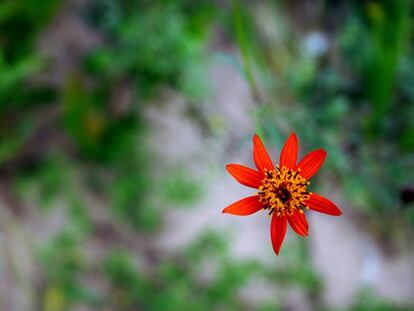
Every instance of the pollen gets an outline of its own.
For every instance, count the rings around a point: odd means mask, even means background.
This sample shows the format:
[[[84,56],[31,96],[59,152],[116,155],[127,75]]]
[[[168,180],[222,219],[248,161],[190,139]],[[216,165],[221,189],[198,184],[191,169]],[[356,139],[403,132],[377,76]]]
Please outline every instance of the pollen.
[[[303,213],[303,209],[307,208],[303,202],[310,198],[310,194],[307,190],[307,188],[310,183],[300,175],[300,170],[292,170],[285,167],[279,168],[277,166],[275,170],[264,170],[265,177],[263,180],[258,193],[260,202],[262,203],[265,210],[269,210],[269,215],[275,212],[277,216],[291,216],[296,211]]]

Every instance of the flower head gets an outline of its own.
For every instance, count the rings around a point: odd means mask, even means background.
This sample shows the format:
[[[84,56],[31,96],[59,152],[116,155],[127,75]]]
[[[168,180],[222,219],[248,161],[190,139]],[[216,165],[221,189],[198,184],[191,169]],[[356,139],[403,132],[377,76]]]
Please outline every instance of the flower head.
[[[298,141],[296,136],[293,132],[287,139],[280,155],[279,165],[275,167],[258,135],[253,136],[253,157],[257,170],[252,169],[238,164],[230,164],[226,167],[229,173],[240,183],[246,186],[258,189],[256,194],[238,201],[226,207],[222,212],[241,216],[250,215],[262,209],[268,212],[272,217],[270,231],[271,240],[274,251],[278,255],[285,236],[288,222],[296,233],[302,236],[308,236],[308,225],[304,210],[308,209],[335,216],[339,216],[343,214],[334,203],[323,197],[307,190],[310,178],[317,172],[322,165],[326,157],[326,151],[322,149],[314,150],[307,155],[297,164],[298,148]]]

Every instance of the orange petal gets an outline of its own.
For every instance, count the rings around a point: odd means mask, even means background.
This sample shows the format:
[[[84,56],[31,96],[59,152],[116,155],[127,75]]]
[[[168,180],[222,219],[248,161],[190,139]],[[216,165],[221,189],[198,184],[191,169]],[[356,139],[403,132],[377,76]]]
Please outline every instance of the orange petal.
[[[308,222],[307,222],[305,214],[303,212],[295,211],[292,216],[288,218],[289,223],[293,230],[298,234],[302,236],[307,236],[308,234]]]
[[[222,212],[234,215],[243,216],[250,215],[258,211],[263,208],[263,205],[259,202],[257,194],[253,196],[247,197],[232,204],[225,208]]]
[[[254,188],[258,188],[261,184],[262,176],[259,172],[250,168],[237,164],[230,164],[226,166],[226,168],[231,175],[240,183],[246,186]]]
[[[326,151],[322,149],[318,149],[309,153],[300,161],[296,167],[296,169],[301,169],[300,173],[302,177],[309,180],[319,169],[322,165],[326,157]]]
[[[280,157],[280,167],[284,166],[289,169],[294,169],[296,164],[298,152],[298,141],[296,136],[293,132],[288,138],[285,143],[281,152]]]
[[[311,193],[310,197],[305,203],[309,208],[310,209],[319,212],[324,213],[329,215],[338,216],[342,215],[341,211],[334,203],[327,199],[321,196],[314,193]]]
[[[268,154],[265,148],[258,135],[254,135],[253,140],[253,157],[255,164],[257,168],[260,172],[263,172],[265,168],[268,170],[274,170],[274,166],[271,159]]]
[[[270,230],[270,234],[273,248],[277,256],[278,254],[279,256],[279,252],[286,233],[287,225],[287,217],[285,216],[278,216],[274,213],[272,218]]]

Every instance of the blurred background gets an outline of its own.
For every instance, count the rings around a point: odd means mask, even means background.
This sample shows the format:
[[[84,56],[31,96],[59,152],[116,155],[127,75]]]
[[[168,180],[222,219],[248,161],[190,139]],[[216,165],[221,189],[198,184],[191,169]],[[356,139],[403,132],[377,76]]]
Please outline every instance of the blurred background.
[[[330,1],[157,0],[1,0],[0,13],[0,311],[125,310],[414,310],[414,5],[410,0]],[[294,130],[300,139],[300,155],[322,146],[329,156],[310,188],[336,202],[345,214],[337,218],[315,213],[309,214],[310,236],[304,239],[289,231],[279,258],[274,255],[269,238],[269,219],[262,212],[249,217],[234,217],[220,214],[225,206],[254,192],[232,180],[225,170],[226,163],[252,164],[252,134],[259,133],[276,161],[285,138]]]

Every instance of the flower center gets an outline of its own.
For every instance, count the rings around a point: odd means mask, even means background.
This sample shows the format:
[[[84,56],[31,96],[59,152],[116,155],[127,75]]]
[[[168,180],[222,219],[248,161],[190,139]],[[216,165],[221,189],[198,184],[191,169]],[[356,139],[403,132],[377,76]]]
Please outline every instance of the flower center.
[[[303,209],[307,207],[303,202],[309,199],[310,195],[306,188],[310,183],[299,174],[299,170],[295,171],[284,167],[281,168],[277,167],[276,170],[265,170],[265,177],[262,181],[262,184],[259,188],[259,200],[263,205],[264,209],[268,209],[270,214],[274,213],[278,216],[283,216],[287,215],[290,216],[297,210],[303,213]]]

